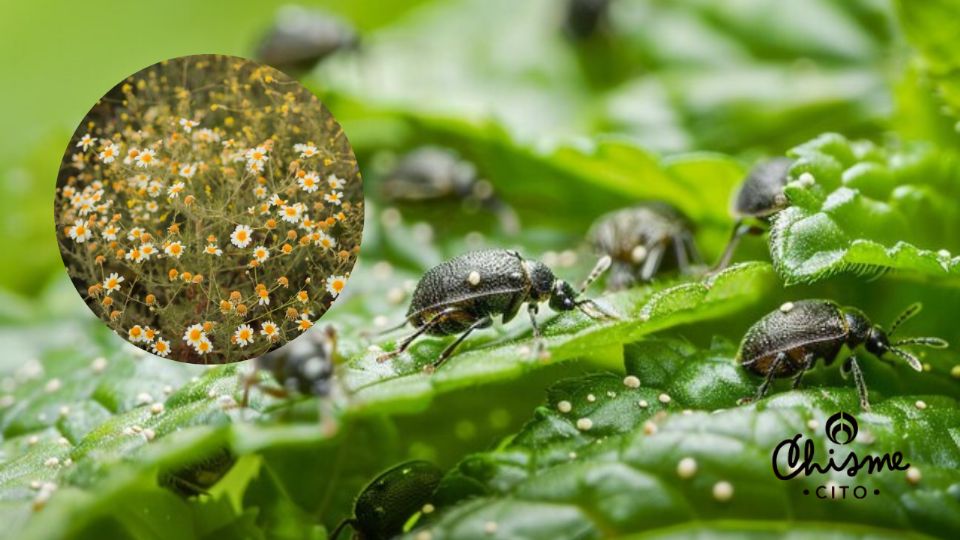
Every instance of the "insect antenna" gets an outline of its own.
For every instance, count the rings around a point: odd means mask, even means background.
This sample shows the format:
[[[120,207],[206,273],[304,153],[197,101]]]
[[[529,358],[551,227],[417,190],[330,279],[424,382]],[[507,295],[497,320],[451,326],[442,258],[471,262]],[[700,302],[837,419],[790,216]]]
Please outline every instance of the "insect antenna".
[[[917,357],[903,349],[895,347],[892,347],[888,350],[906,361],[913,369],[919,372],[923,370],[922,364]]]
[[[894,321],[891,325],[890,330],[886,333],[889,335],[893,335],[898,328],[904,323],[919,313],[922,308],[922,304],[918,302],[907,307]]]
[[[588,276],[583,282],[577,292],[578,296],[584,293],[589,286],[604,273],[609,269],[612,263],[612,259],[609,255],[605,255],[599,259]]]
[[[941,349],[946,348],[950,345],[947,341],[936,337],[912,337],[903,339],[890,344],[895,347],[906,345],[922,345],[932,348]]]
[[[576,302],[575,305],[582,313],[594,319],[609,319],[618,320],[621,318],[618,315],[604,308],[594,301],[590,299],[584,299]]]
[[[348,525],[356,530],[357,520],[350,518],[342,520],[329,536],[330,540],[336,540],[344,528]]]

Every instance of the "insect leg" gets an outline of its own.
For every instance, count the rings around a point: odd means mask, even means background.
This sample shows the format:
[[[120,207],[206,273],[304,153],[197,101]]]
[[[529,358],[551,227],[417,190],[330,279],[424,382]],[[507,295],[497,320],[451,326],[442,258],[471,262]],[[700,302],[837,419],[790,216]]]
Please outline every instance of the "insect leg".
[[[462,333],[458,336],[456,340],[447,346],[433,363],[425,367],[425,371],[430,372],[434,371],[449,358],[458,346],[475,330],[479,328],[484,328],[492,325],[493,321],[488,315],[487,317],[480,319],[472,324]]]
[[[729,266],[735,251],[742,237],[747,234],[759,234],[763,232],[762,228],[746,224],[742,218],[735,223],[735,226],[724,252],[719,261],[712,271],[716,272]]]
[[[661,262],[666,250],[666,246],[661,242],[653,245],[649,250],[640,275],[640,281],[645,282],[650,281],[650,280],[659,268]]]
[[[534,303],[528,303],[527,308],[533,331],[534,347],[534,352],[533,354],[534,358],[540,358],[545,349],[541,330],[537,321],[536,316],[538,313],[538,305]]]
[[[689,272],[690,266],[690,262],[686,246],[681,235],[674,235],[671,239],[674,249],[676,255],[678,268],[680,272],[685,274]]]
[[[399,342],[395,350],[380,355],[377,359],[378,362],[384,362],[403,353],[410,345],[415,340],[441,322],[452,313],[459,311],[459,308],[451,307],[445,309],[433,317],[414,332]]]
[[[815,357],[813,353],[807,353],[804,358],[802,367],[793,380],[792,386],[793,390],[798,388],[806,371],[812,368]]]
[[[860,404],[862,410],[869,411],[870,407],[868,399],[868,392],[863,375],[862,371],[857,360],[854,356],[850,356],[845,362],[842,370],[853,374],[855,384],[857,388]]]
[[[693,235],[688,231],[684,231],[680,236],[681,240],[685,245],[690,258],[696,266],[703,264],[703,260],[698,248],[697,247]]]
[[[330,540],[336,540],[340,534],[348,525],[356,530],[358,524],[356,519],[349,518],[340,522],[332,532],[329,536]]]
[[[762,399],[765,395],[780,366],[785,362],[788,361],[788,355],[784,352],[780,352],[773,360],[766,373],[764,381],[758,389],[755,401]]]

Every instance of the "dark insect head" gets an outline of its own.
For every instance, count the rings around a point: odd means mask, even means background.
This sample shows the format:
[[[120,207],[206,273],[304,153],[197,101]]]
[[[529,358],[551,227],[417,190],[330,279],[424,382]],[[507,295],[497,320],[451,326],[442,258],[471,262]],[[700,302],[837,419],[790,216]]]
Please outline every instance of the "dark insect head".
[[[594,319],[619,319],[617,315],[606,310],[594,301],[590,299],[580,299],[586,289],[610,267],[612,260],[610,256],[604,256],[598,262],[590,274],[584,281],[577,292],[568,282],[558,279],[554,282],[549,302],[550,307],[556,311],[567,311],[578,309],[586,315]]]
[[[915,337],[905,338],[891,342],[890,338],[902,324],[917,314],[922,307],[918,302],[907,308],[893,323],[888,333],[878,326],[871,327],[867,336],[865,344],[867,350],[878,357],[888,352],[894,354],[907,362],[915,371],[922,371],[923,367],[918,358],[901,347],[909,345],[920,345],[932,348],[946,348],[949,344],[945,340],[935,337]]]

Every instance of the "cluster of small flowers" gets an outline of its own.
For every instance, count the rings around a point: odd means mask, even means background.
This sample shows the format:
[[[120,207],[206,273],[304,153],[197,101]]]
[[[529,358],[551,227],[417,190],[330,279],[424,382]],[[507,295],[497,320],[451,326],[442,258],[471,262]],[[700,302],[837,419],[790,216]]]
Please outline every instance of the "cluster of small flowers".
[[[156,330],[148,326],[142,326],[138,324],[132,326],[128,331],[128,338],[131,343],[142,343],[151,345],[151,351],[161,357],[166,357],[170,352],[170,344],[168,340],[162,338]]]

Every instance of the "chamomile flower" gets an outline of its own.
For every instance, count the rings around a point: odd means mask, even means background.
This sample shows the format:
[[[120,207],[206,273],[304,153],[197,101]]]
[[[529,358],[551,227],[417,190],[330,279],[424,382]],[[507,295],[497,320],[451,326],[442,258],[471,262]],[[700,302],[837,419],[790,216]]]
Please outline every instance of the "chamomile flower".
[[[125,259],[129,260],[135,263],[140,263],[144,260],[144,256],[142,252],[139,248],[134,248],[125,254]]]
[[[149,260],[151,257],[157,253],[157,249],[153,244],[148,242],[141,245],[140,250],[145,260]]]
[[[268,151],[263,145],[247,150],[244,156],[246,159],[248,169],[253,172],[261,172],[269,158],[267,153]]]
[[[106,240],[111,241],[116,240],[119,232],[119,228],[114,224],[110,224],[103,228],[101,232],[101,236]]]
[[[139,154],[140,150],[136,148],[129,148],[126,156],[123,161],[124,164],[128,165],[132,164]]]
[[[133,325],[128,331],[128,339],[132,342],[137,343],[145,341],[145,335],[143,327],[139,325]]]
[[[254,332],[251,326],[247,324],[239,325],[234,333],[235,342],[242,348],[254,341]]]
[[[302,314],[300,318],[297,321],[297,326],[301,333],[311,328],[314,324],[308,318],[307,314]]]
[[[333,191],[324,195],[324,200],[332,204],[339,206],[342,204],[343,194],[339,191]]]
[[[214,131],[208,128],[200,128],[197,132],[193,133],[192,137],[194,141],[203,142],[216,142],[220,140],[220,136]]]
[[[155,201],[148,201],[145,206],[146,210],[149,212],[154,213],[158,211],[159,210],[159,206],[157,202]]]
[[[108,295],[115,291],[118,291],[120,288],[120,284],[126,279],[115,272],[109,275],[103,282],[103,287],[106,294]]]
[[[192,120],[181,118],[179,121],[179,125],[183,128],[185,132],[190,133],[194,127],[198,126],[199,122]]]
[[[128,232],[127,238],[132,241],[140,238],[144,231],[144,229],[140,227],[133,227]]]
[[[237,225],[230,237],[232,244],[239,248],[245,248],[252,240],[252,231],[250,227],[246,225]]]
[[[262,263],[268,259],[270,254],[268,249],[263,246],[256,246],[253,251],[253,255],[256,261]]]
[[[182,339],[193,347],[199,344],[202,340],[207,339],[202,324],[193,324],[187,328]]]
[[[184,164],[180,166],[179,173],[180,176],[188,179],[192,178],[195,174],[197,170],[197,164],[193,163],[189,164]]]
[[[104,163],[112,163],[116,159],[119,154],[119,148],[115,144],[111,143],[103,147],[101,151],[98,155],[99,159]]]
[[[204,250],[205,254],[217,256],[221,256],[223,252],[216,244],[211,243],[206,246]]]
[[[140,151],[135,158],[136,166],[143,168],[143,167],[154,166],[157,161],[156,156],[156,152],[151,149],[146,149]]]
[[[295,224],[301,219],[303,211],[302,203],[297,203],[293,205],[282,205],[280,208],[280,214],[283,221]]]
[[[265,288],[257,290],[258,300],[258,305],[265,306],[270,304],[269,292]]]
[[[330,188],[335,190],[342,189],[345,183],[343,179],[340,178],[333,174],[329,174],[327,178],[327,182]]]
[[[326,279],[326,289],[335,299],[342,291],[346,284],[347,278],[342,275],[332,275]]]
[[[169,198],[178,198],[180,193],[184,192],[185,186],[185,182],[176,182],[168,188],[167,192]]]
[[[279,196],[278,194],[274,194],[270,199],[269,201],[270,205],[275,206],[280,206],[285,205],[286,201]]]
[[[163,190],[163,184],[160,182],[155,180],[148,183],[147,189],[147,194],[151,197],[157,197],[162,194]]]
[[[75,147],[81,147],[85,151],[97,141],[97,139],[93,137],[88,133],[87,133],[76,143]]]
[[[73,239],[77,243],[82,243],[88,240],[92,237],[92,232],[91,230],[85,221],[78,219],[72,226],[68,227],[67,232],[68,236]]]
[[[197,353],[201,355],[207,354],[213,352],[213,347],[211,342],[205,335],[198,344],[197,343],[194,347]]]
[[[158,338],[153,344],[151,348],[153,353],[159,356],[163,357],[167,357],[170,351],[170,346],[169,341],[162,338]]]
[[[309,295],[306,291],[302,290],[297,293],[296,297],[298,301],[304,304],[306,304],[309,300]]]
[[[295,151],[300,152],[300,158],[307,158],[312,157],[318,154],[318,150],[315,146],[308,144],[298,144],[294,146]]]
[[[261,323],[261,327],[260,334],[264,336],[271,341],[276,340],[279,336],[279,331],[278,327],[274,322],[270,321],[266,321]]]
[[[179,259],[183,255],[184,251],[184,247],[180,241],[170,242],[164,249],[164,252],[169,256]]]
[[[254,195],[258,198],[261,199],[265,198],[267,195],[267,191],[265,187],[263,186],[257,186],[253,191]]]
[[[319,175],[315,172],[310,172],[305,174],[297,180],[302,190],[309,193],[316,192],[319,188],[319,181],[320,183]]]
[[[337,244],[336,240],[324,232],[320,231],[314,234],[318,235],[314,241],[314,245],[321,247],[325,249],[329,249],[334,248]]]

